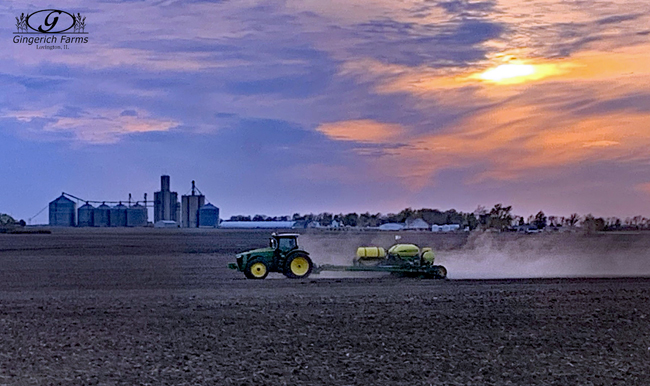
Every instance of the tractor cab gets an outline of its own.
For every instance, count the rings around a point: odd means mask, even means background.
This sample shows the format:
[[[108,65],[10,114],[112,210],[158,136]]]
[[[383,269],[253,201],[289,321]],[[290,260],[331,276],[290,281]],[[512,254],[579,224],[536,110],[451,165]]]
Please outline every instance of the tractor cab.
[[[270,247],[279,252],[285,254],[293,250],[298,248],[298,244],[297,239],[300,234],[280,234],[272,233],[270,240]]]

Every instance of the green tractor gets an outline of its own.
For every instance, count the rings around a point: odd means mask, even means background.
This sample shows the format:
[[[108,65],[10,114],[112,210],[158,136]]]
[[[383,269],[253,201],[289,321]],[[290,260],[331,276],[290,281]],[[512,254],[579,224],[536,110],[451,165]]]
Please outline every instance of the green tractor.
[[[298,234],[278,234],[272,233],[269,247],[252,250],[236,254],[236,263],[228,263],[229,268],[243,272],[248,279],[265,279],[269,272],[277,272],[294,279],[308,278],[310,274],[318,274],[324,271],[381,272],[386,272],[397,276],[436,279],[446,279],[447,271],[445,267],[440,265],[434,265],[434,254],[431,248],[420,248],[413,244],[395,244],[388,251],[380,247],[358,247],[357,255],[350,266],[328,265],[315,266],[308,253],[299,247],[297,242]]]
[[[300,248],[297,241],[299,234],[280,234],[272,233],[269,243],[269,247],[251,250],[237,254],[236,257],[236,263],[228,263],[229,268],[243,272],[248,279],[262,279],[266,278],[269,272],[276,272],[284,274],[288,278],[298,279],[307,278],[312,272],[314,265],[308,253]]]

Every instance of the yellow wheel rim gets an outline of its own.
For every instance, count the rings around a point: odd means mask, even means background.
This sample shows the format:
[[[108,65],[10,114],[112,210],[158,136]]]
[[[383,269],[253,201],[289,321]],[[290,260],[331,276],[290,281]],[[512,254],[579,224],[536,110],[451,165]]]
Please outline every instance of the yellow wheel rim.
[[[254,277],[259,278],[264,277],[267,271],[267,270],[266,266],[262,263],[260,262],[256,262],[258,263],[254,263],[251,267],[251,273]]]
[[[302,276],[306,274],[309,270],[309,262],[303,257],[297,257],[291,261],[290,268],[292,273],[297,276]]]

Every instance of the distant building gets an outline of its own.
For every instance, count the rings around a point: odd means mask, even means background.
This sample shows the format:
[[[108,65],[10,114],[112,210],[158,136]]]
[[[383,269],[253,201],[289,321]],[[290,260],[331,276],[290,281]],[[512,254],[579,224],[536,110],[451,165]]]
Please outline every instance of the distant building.
[[[199,192],[198,193],[195,185],[195,181],[192,181],[191,195],[183,195],[181,200],[182,204],[181,214],[182,214],[181,226],[184,228],[195,228],[199,227],[199,209],[205,205],[205,196]]]
[[[68,198],[63,193],[60,197],[49,203],[49,226],[57,226],[72,227],[76,226],[76,203]]]
[[[439,225],[435,224],[431,226],[431,230],[434,232],[447,232],[458,231],[460,228],[460,224],[451,224]]]
[[[154,222],[157,223],[160,221],[171,221],[178,222],[180,215],[180,207],[177,193],[170,191],[170,177],[164,174],[161,178],[161,190],[154,193]]]
[[[428,230],[430,229],[430,225],[425,221],[422,219],[418,218],[416,219],[410,219],[406,221],[405,228],[403,229],[414,230]]]
[[[219,226],[219,208],[209,203],[202,206],[199,210],[199,227],[204,228],[215,228]]]
[[[179,224],[177,222],[169,220],[161,220],[156,222],[155,221],[154,227],[157,228],[178,228],[179,226]]]
[[[241,229],[291,229],[296,225],[296,221],[224,221],[220,223],[220,228]]]
[[[385,223],[387,224],[383,224],[378,227],[379,230],[388,231],[399,231],[404,229],[405,228],[405,224],[399,223]]]
[[[537,226],[529,224],[525,224],[523,225],[519,225],[513,228],[516,232],[529,234],[542,232],[537,227]]]

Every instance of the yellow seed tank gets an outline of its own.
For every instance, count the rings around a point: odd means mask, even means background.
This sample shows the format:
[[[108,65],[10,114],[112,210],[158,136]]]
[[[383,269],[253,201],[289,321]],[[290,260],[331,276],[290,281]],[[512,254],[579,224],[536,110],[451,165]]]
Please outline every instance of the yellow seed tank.
[[[358,259],[382,259],[386,257],[386,252],[384,248],[380,247],[358,247],[356,255]]]
[[[393,255],[402,259],[410,259],[419,255],[420,253],[420,248],[413,244],[396,244],[389,248],[388,253],[389,255]]]

